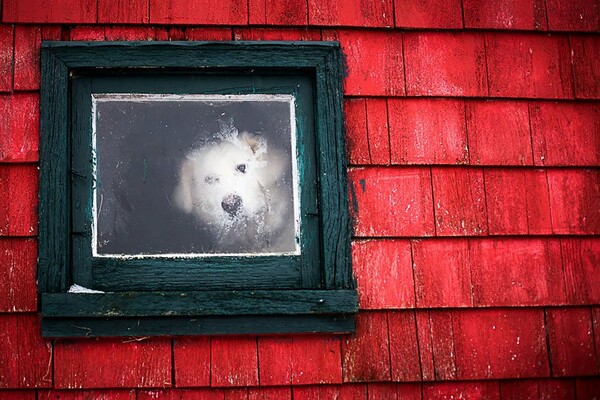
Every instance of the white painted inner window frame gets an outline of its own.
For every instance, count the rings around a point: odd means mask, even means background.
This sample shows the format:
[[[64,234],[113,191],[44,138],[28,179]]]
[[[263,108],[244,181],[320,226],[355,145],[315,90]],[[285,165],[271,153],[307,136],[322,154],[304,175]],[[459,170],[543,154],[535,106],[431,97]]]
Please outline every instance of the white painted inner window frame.
[[[123,93],[97,93],[92,95],[92,176],[93,180],[92,189],[92,215],[91,228],[92,234],[91,243],[92,257],[98,258],[138,259],[171,258],[239,257],[276,256],[299,256],[301,252],[301,243],[302,239],[301,230],[300,197],[299,175],[297,161],[299,157],[297,150],[297,135],[295,111],[295,96],[288,94],[243,94],[239,95],[203,94],[187,94],[183,95],[175,94]],[[97,249],[98,238],[97,225],[97,164],[98,159],[97,152],[97,135],[96,131],[97,115],[97,103],[115,101],[122,102],[127,101],[139,103],[159,101],[183,102],[188,101],[217,102],[254,101],[283,102],[289,103],[290,109],[291,135],[291,155],[293,183],[294,223],[295,247],[294,252],[262,253],[175,253],[153,254],[98,254]]]

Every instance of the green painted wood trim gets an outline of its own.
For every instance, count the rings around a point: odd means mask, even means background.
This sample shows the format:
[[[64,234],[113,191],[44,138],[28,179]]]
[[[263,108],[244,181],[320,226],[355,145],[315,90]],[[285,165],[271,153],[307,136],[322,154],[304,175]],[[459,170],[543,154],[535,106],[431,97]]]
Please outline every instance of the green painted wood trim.
[[[285,314],[289,315],[308,314],[348,314],[357,312],[357,292],[352,290],[275,290],[236,291],[178,292],[173,291],[151,292],[125,292],[100,294],[92,293],[55,293],[42,295],[42,307],[44,311],[44,317],[120,317],[183,316],[236,315],[258,315]]]
[[[234,287],[238,289],[266,289],[312,288],[319,287],[321,280],[321,266],[319,246],[320,226],[313,216],[317,211],[317,156],[313,149],[315,144],[313,77],[300,73],[278,75],[217,73],[205,74],[190,73],[185,75],[169,72],[151,75],[128,71],[115,76],[93,76],[89,73],[72,77],[73,104],[72,111],[74,126],[72,130],[73,184],[73,248],[74,282],[83,286],[106,291],[184,290],[220,290]],[[300,182],[302,225],[302,256],[256,257],[210,257],[169,259],[151,258],[137,259],[91,258],[91,208],[93,179],[89,162],[92,157],[91,144],[90,96],[94,93],[118,93],[122,92],[183,94],[190,93],[283,93],[296,95],[297,137],[297,147],[311,151],[300,150],[300,163],[303,167]]]
[[[184,291],[238,289],[302,289],[302,284],[298,263],[290,265],[284,262],[281,257],[265,262],[245,257],[239,257],[236,264],[232,259],[224,262],[216,258],[203,260],[201,265],[192,259],[162,260],[152,260],[134,259],[127,263],[115,262],[109,259],[100,259],[104,263],[95,265],[93,270],[92,283],[89,287],[97,290],[110,291],[140,291],[169,290]]]
[[[265,316],[254,315],[248,316],[196,317],[195,318],[177,317],[121,318],[43,318],[41,324],[42,337],[103,337],[126,336],[134,337],[149,336],[209,335],[246,334],[258,335],[263,334],[301,334],[308,333],[347,334],[355,331],[355,320],[353,315],[271,315]]]
[[[39,203],[38,207],[39,223],[38,270],[38,287],[40,292],[57,292],[66,291],[70,284],[70,239],[69,235],[70,225],[70,158],[68,89],[69,69],[60,59],[46,49],[41,53],[42,61],[41,77],[42,81],[41,94],[40,159]]]
[[[181,68],[202,69],[212,67],[223,69],[245,67],[268,68],[315,68],[332,50],[339,49],[339,44],[334,42],[263,42],[245,41],[223,42],[65,42],[44,42],[43,47],[49,49],[70,68],[133,68],[137,67],[152,68]]]
[[[316,105],[317,135],[320,166],[320,181],[319,188],[321,211],[321,231],[323,236],[321,243],[323,249],[324,263],[329,267],[325,269],[325,287],[350,288],[356,287],[352,277],[350,253],[351,222],[349,212],[346,154],[343,107],[342,66],[342,51],[332,51],[316,69],[316,90],[317,96]]]
[[[93,286],[92,277],[91,221],[92,205],[91,188],[94,183],[92,166],[90,161],[92,157],[90,140],[92,127],[91,116],[92,102],[91,93],[92,79],[88,77],[80,77],[71,79],[71,132],[70,136],[71,146],[70,156],[71,162],[71,238],[72,245],[71,249],[73,282],[81,286],[88,287]],[[90,132],[86,134],[79,134],[79,132]]]
[[[350,246],[351,227],[348,207],[342,85],[343,67],[342,54],[338,43],[328,42],[47,42],[42,45],[42,62],[40,171],[39,289],[42,294],[42,328],[45,336],[104,336],[182,334],[349,332],[354,330],[354,316],[358,303],[351,269]],[[305,198],[306,222],[318,232],[310,246],[317,250],[299,267],[276,269],[276,259],[268,272],[264,270],[247,281],[236,276],[238,271],[223,269],[226,263],[216,260],[199,267],[188,260],[174,260],[162,265],[141,260],[118,261],[93,259],[90,267],[73,271],[72,246],[85,246],[85,240],[79,243],[86,230],[78,221],[71,221],[72,205],[82,199],[72,196],[72,189],[86,180],[78,180],[79,168],[85,168],[84,159],[72,158],[71,125],[79,113],[72,114],[70,102],[79,102],[80,95],[89,89],[71,92],[73,83],[81,77],[124,76],[132,73],[158,76],[171,73],[204,74],[220,73],[289,75],[305,74],[313,79],[314,119],[305,123],[314,127],[316,140],[305,143],[306,149],[317,161],[309,166],[318,192]],[[137,317],[64,317],[83,304],[91,315],[103,315],[106,306],[125,299],[126,293],[115,293],[91,297],[83,296],[72,302],[66,291],[75,278],[107,290],[112,282],[121,291],[133,290],[126,281],[144,269],[147,279],[143,291],[120,311]],[[270,300],[243,299],[262,311],[262,315],[240,315],[243,307],[231,288],[263,291],[271,293]],[[189,317],[154,316],[140,317],[146,301],[161,295],[153,290],[170,291],[165,309],[156,308],[153,312],[163,316],[170,312],[183,313]],[[267,306],[286,288],[287,303],[276,303],[283,314],[312,310],[317,314],[271,315]],[[324,292],[338,300],[326,312],[312,307],[318,292]],[[188,291],[206,289],[193,296],[194,302],[184,304],[175,296],[183,290]],[[198,280],[192,284],[185,285],[186,274]],[[211,290],[220,302],[220,307],[212,303]],[[238,264],[244,270],[252,268],[239,259]],[[220,316],[197,315],[207,310]],[[160,275],[170,266],[171,273]],[[59,301],[69,303],[56,308]],[[272,283],[262,283],[267,276]],[[308,294],[299,289],[310,289]]]

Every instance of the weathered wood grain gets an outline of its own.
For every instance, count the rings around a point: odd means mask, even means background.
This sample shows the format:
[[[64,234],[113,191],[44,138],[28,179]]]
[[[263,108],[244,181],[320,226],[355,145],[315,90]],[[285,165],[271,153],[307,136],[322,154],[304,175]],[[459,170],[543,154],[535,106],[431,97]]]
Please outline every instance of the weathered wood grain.
[[[370,159],[372,164],[386,165],[390,165],[390,142],[388,122],[388,102],[384,99],[368,98],[366,101],[367,123],[367,130],[369,145],[369,151]]]
[[[155,43],[143,41],[141,42],[113,42],[109,43],[87,42],[46,42],[43,46],[47,52],[52,52],[59,60],[70,68],[130,68],[141,67],[166,68],[171,67],[180,68],[217,67],[225,65],[232,68],[315,68],[321,65],[330,52],[335,52],[339,44],[330,42],[293,43],[294,54],[292,58],[289,44],[277,42],[250,42],[236,41],[227,43],[207,42],[167,42]],[[331,60],[340,64],[335,66],[326,62],[322,67],[341,68],[341,60]]]
[[[251,0],[248,2],[249,14],[249,24],[258,25],[280,25],[284,26],[303,25],[308,25],[308,6],[306,0],[293,0],[279,1],[257,0]]]
[[[292,357],[292,384],[297,385],[333,383],[342,383],[342,377],[341,336],[320,337],[318,336],[298,336],[293,338]]]
[[[407,311],[388,311],[388,319],[389,339],[391,366],[391,381],[420,381],[422,377],[419,356],[419,348],[416,325],[415,312],[411,310]]]
[[[485,184],[489,231],[490,235],[527,234],[552,234],[551,212],[548,196],[548,184],[545,170],[490,169],[485,169]]]
[[[233,287],[240,290],[288,289],[301,288],[299,260],[290,260],[286,258],[275,260],[266,257],[253,259],[253,269],[244,268],[244,280],[240,279],[240,269],[247,265],[248,261],[246,257],[232,257],[226,260],[205,258],[199,261],[192,259],[173,259],[167,264],[153,260],[140,259],[123,261],[106,259],[94,260],[94,267],[92,287],[98,290],[111,291],[139,291],[166,290],[193,291],[199,288],[206,290],[229,290]]]
[[[419,383],[410,384],[410,383],[397,384],[393,383],[369,383],[367,386],[367,399],[372,400],[422,400],[421,387]]]
[[[600,396],[600,378],[591,378],[587,379],[583,378],[584,379],[576,379],[575,384],[575,390],[579,398],[590,399]]]
[[[168,400],[225,400],[225,392],[228,391],[223,389],[207,388],[185,389],[174,389],[137,390],[137,400],[157,400],[155,399]],[[245,397],[240,397],[240,399],[245,399]]]
[[[109,26],[105,28],[105,36],[106,40],[113,41],[145,41],[154,40],[156,35],[156,30],[152,27],[142,27],[136,26],[132,27],[128,26]]]
[[[354,229],[355,235],[363,237],[384,236],[430,236],[434,235],[433,209],[431,187],[431,176],[428,168],[357,168],[349,170],[349,177],[351,184],[352,205],[354,212],[355,224]]]
[[[164,338],[144,338],[140,340],[131,339],[75,340],[65,340],[56,342],[54,346],[54,387],[58,389],[81,388],[116,388],[161,387],[171,386],[171,340]]]
[[[429,379],[440,380],[450,380],[459,379],[459,372],[457,362],[458,355],[456,351],[455,342],[455,334],[460,336],[461,332],[455,332],[454,320],[454,316],[452,312],[439,310],[432,310],[428,312],[428,318],[421,318],[416,320],[420,323],[425,323],[424,328],[418,327],[418,335],[430,335],[430,339],[425,339],[426,342],[431,340],[431,355],[427,350],[425,353],[425,361],[431,357],[433,365],[433,377]],[[419,338],[419,343],[423,340]]]
[[[348,163],[354,165],[359,165],[370,164],[371,160],[369,150],[369,140],[367,130],[367,116],[366,99],[362,98],[353,98],[351,99],[346,99],[344,103],[345,123],[346,132],[347,152]]]
[[[589,103],[537,102],[530,104],[531,126],[534,160],[535,165],[550,166],[600,166],[600,103]]]
[[[58,25],[41,25],[41,37],[42,41],[57,41],[62,40],[63,34],[63,30],[62,26]],[[65,28],[64,32],[67,33],[67,31]]]
[[[600,234],[600,208],[598,204],[600,197],[600,171],[583,169],[553,169],[547,171],[548,184],[553,232],[557,234]]]
[[[78,25],[71,28],[69,33],[71,41],[105,41],[105,26],[92,26]]]
[[[424,383],[422,391],[423,398],[432,399],[448,399],[473,398],[491,400],[500,400],[501,398],[498,382],[440,382],[438,383]]]
[[[38,161],[39,157],[39,95],[36,93],[16,93],[12,95],[0,95],[0,162],[31,162]]]
[[[173,347],[173,363],[175,382],[175,386],[180,387],[195,387],[210,386],[211,360],[210,337],[182,337],[174,340]]]
[[[42,337],[79,337],[83,336],[108,337],[113,337],[117,335],[136,336],[166,336],[214,335],[287,334],[322,333],[346,334],[355,331],[355,322],[353,316],[332,316],[328,315],[300,316],[279,315],[273,316],[251,316],[233,316],[199,317],[189,318],[183,317],[157,318],[45,318],[42,322]]]
[[[494,379],[538,377],[548,377],[550,373],[543,310],[539,309],[516,309],[459,310],[452,311],[452,318],[454,350],[456,355],[457,378],[461,380]]]
[[[431,320],[429,311],[423,311],[415,310],[415,318],[417,337],[419,348],[419,363],[421,371],[421,381],[430,381],[434,380],[435,374],[435,369],[433,347],[433,341]]]
[[[37,242],[33,239],[23,239],[12,238],[8,239],[0,239],[0,311],[5,312],[21,312],[26,311],[33,312],[37,311],[37,285],[36,278],[37,256]]]
[[[293,371],[295,360],[293,359],[294,349],[294,341],[295,337],[258,337],[258,344],[259,380],[261,385],[267,386],[284,385],[293,385],[294,369]],[[338,364],[341,378],[341,365],[340,358],[338,358]],[[340,345],[338,340],[338,357]]]
[[[600,39],[596,36],[579,36],[573,35],[569,37],[571,48],[571,57],[573,68],[574,77],[575,95],[576,98],[592,99],[600,99]]]
[[[477,260],[472,260],[469,248],[469,241],[464,239],[437,239],[433,240],[411,240],[415,284],[416,304],[418,308],[441,307],[473,307],[471,274],[472,264],[477,265]]]
[[[355,288],[351,270],[350,247],[351,223],[349,212],[347,165],[345,154],[345,145],[342,84],[343,76],[342,68],[343,62],[341,51],[328,51],[323,62],[316,67],[316,82],[315,89],[317,134],[315,146],[319,155],[318,200],[320,208],[320,238],[314,241],[312,246],[319,246],[324,250],[321,255],[324,267],[323,276],[326,287]],[[330,43],[335,49],[339,49],[338,43]],[[303,206],[306,211],[311,206]]]
[[[185,33],[186,29],[184,27],[176,26],[165,26],[163,27],[159,27],[155,28],[155,39],[158,41],[170,41],[168,40],[178,41],[185,40]]]
[[[465,124],[465,106],[463,100],[445,99],[392,99],[388,100],[389,108],[391,158],[393,164],[463,164],[468,163],[469,157],[467,142],[467,134]]]
[[[378,27],[392,27],[394,23],[393,16],[393,2],[390,0],[333,0],[328,2],[324,2],[316,0],[309,0],[308,5],[309,25],[341,26]]]
[[[0,366],[0,388],[48,388],[53,386],[52,365],[52,345],[50,341],[44,340],[39,335],[40,330],[39,319],[36,315],[30,314],[17,315],[13,314],[2,314],[0,318]]]
[[[467,100],[466,105],[466,126],[468,134],[468,146],[471,165],[533,165],[528,108],[528,103],[521,101]]]
[[[594,336],[594,340],[596,351],[596,359],[600,358],[600,354],[598,351],[598,347],[600,343],[600,307],[596,306],[591,308],[592,314],[592,325]]]
[[[170,291],[156,292],[123,292],[96,294],[84,293],[42,293],[42,308],[46,317],[121,317],[226,315],[279,314],[295,315],[300,314],[313,314],[352,313],[357,311],[356,291],[352,290],[298,290],[216,291],[183,292]]]
[[[582,0],[546,0],[546,6],[548,14],[548,31],[579,31],[598,32],[600,27],[600,6],[597,2]]]
[[[599,370],[598,357],[594,341],[597,347],[597,334],[595,330],[598,324],[597,309],[584,307],[567,309],[552,308],[546,310],[549,336],[550,353],[551,357],[553,376],[574,376],[597,375]]]
[[[3,400],[37,400],[36,394],[36,390],[3,390],[1,394]]]
[[[9,92],[12,90],[13,82],[13,72],[14,50],[14,27],[11,25],[1,25],[0,28],[0,92]]]
[[[569,304],[595,304],[600,303],[600,238],[568,238],[564,237],[560,239],[567,300]]]
[[[14,52],[14,90],[37,90],[40,86],[40,58],[41,30],[39,26],[24,26],[20,25],[15,27]]]
[[[453,168],[436,167],[431,169],[436,226],[436,236],[468,236],[487,235],[488,231],[486,203],[485,199],[483,170],[478,168]]]
[[[292,400],[292,392],[291,387],[263,387],[259,388],[248,388],[248,400]]]
[[[248,3],[231,0],[222,1],[210,0],[203,0],[199,1],[191,0],[178,0],[168,3],[161,0],[150,0],[149,10],[150,9],[149,21],[153,24],[187,24],[200,25],[246,25],[248,22]]]
[[[260,384],[265,386],[284,385],[333,384],[342,383],[342,371],[340,349],[340,337],[299,336],[291,337],[262,337],[258,339],[259,375]]]
[[[343,385],[330,385],[308,386],[292,386],[292,395],[294,400],[311,400],[315,399],[322,400],[330,399],[349,400],[354,399],[358,400],[367,399],[367,384],[345,384]]]
[[[224,41],[232,39],[232,28],[206,27],[200,28],[185,28],[185,39],[193,41],[215,41],[220,40]]]
[[[69,279],[73,283],[85,287],[95,287],[92,278],[92,247],[90,238],[92,230],[91,226],[93,218],[93,193],[92,186],[96,180],[93,175],[93,169],[89,166],[94,158],[91,142],[93,129],[90,114],[92,107],[92,80],[88,77],[73,77],[71,81],[70,97],[71,115],[68,121],[70,136],[66,138],[71,149],[68,161],[70,186],[69,190],[68,205],[70,216],[70,225],[68,229],[70,240],[71,266]]]
[[[456,0],[394,0],[395,12],[395,23],[396,27],[407,28],[423,28],[446,29],[459,29],[463,27],[462,6],[460,1]]]
[[[571,72],[568,37],[562,36],[551,36],[492,33],[485,33],[486,55],[490,97],[550,98],[554,99],[573,98],[573,76]]]
[[[469,244],[470,249],[469,256],[471,267],[473,302],[475,306],[501,307],[524,306],[562,305],[567,303],[562,263],[560,242],[556,239],[546,239],[532,238],[512,239],[493,239],[471,240]]]
[[[389,309],[414,307],[415,301],[410,242],[406,240],[362,240],[353,242],[352,248],[353,268],[358,284],[358,296],[360,309]]]
[[[570,264],[563,267],[562,259],[566,251],[558,239],[524,238],[486,238],[474,239],[449,239],[421,240],[412,242],[418,307],[464,307],[539,306],[573,304],[589,304],[597,297],[596,290],[591,288],[597,280],[593,275],[593,262],[595,256],[592,242],[583,242],[580,249],[576,243],[569,244]],[[585,291],[588,287],[591,293],[588,297]],[[590,279],[583,284],[582,279]]]
[[[391,379],[391,362],[390,355],[387,312],[364,312],[358,314],[356,332],[352,335],[342,340],[342,358],[343,382],[355,382],[388,381]]]
[[[37,205],[38,170],[35,164],[26,164],[16,163],[14,164],[0,164],[0,236],[35,236],[37,233],[37,215],[36,211]]]
[[[540,379],[538,380],[516,380],[500,381],[500,388],[503,400],[517,400],[525,398],[550,400],[555,399],[575,400],[575,383],[571,380],[560,380]]]
[[[96,400],[94,399],[103,400],[136,400],[136,391],[132,389],[112,389],[88,390],[85,389],[81,390],[42,390],[38,392],[37,400]]]
[[[411,32],[403,34],[406,77],[406,93],[410,96],[452,96],[479,97],[488,95],[486,72],[484,39],[481,34],[473,33]]]
[[[258,373],[258,361],[257,338],[250,336],[236,336],[232,337],[216,337],[211,340],[211,386],[216,387],[239,386],[257,386],[259,382]]]
[[[402,38],[400,32],[364,31],[341,30],[337,31],[324,30],[323,35],[324,40],[340,41],[345,56],[345,60],[348,70],[344,82],[344,91],[346,95],[365,96],[401,96],[405,94],[404,81],[404,68]]]
[[[45,121],[40,126],[40,200],[38,210],[39,227],[38,282],[41,292],[53,292],[66,291],[69,284],[66,268],[70,259],[69,250],[69,221],[70,213],[68,205],[69,166],[68,127],[67,121],[68,105],[68,70],[66,66],[46,50],[42,50],[42,79],[46,82],[53,82],[53,85],[42,85],[40,97],[40,102],[45,105],[41,109],[41,121]]]
[[[598,362],[595,350],[591,308],[587,307],[580,308],[548,308],[546,313],[552,370],[552,377],[596,375],[599,373]]]
[[[121,24],[134,24],[147,23],[149,19],[149,0],[98,0],[97,7],[98,17],[98,23]]]
[[[252,27],[250,28],[234,28],[234,40],[254,40],[277,41],[321,41],[321,33],[319,30],[307,28],[258,28]]]
[[[19,378],[18,364],[19,360],[18,347],[19,340],[18,336],[17,319],[17,315],[13,314],[4,314],[0,316],[0,361],[3,368],[0,368],[0,387],[5,388],[18,388],[20,383]]]
[[[33,0],[25,3],[19,0],[4,0],[2,18],[3,22],[30,23],[66,23],[70,24],[79,23],[96,23],[96,0],[59,0],[53,1],[51,7],[48,6],[47,0]]]
[[[223,390],[224,400],[247,400],[248,398],[248,389],[247,387],[245,388],[237,388],[225,390]]]
[[[499,29],[520,30],[546,30],[547,25],[546,20],[546,9],[544,0],[494,0],[483,3],[473,0],[463,0],[464,16],[464,22],[465,28]]]

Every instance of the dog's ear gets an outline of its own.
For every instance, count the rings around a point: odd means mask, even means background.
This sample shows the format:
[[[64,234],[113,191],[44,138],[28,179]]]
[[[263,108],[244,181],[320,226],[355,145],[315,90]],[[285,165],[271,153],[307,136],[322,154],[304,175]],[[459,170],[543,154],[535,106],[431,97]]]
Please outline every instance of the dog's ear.
[[[192,212],[193,206],[194,205],[192,193],[194,182],[193,183],[194,177],[193,161],[187,158],[183,163],[180,169],[179,182],[173,194],[173,199],[176,206],[180,209],[188,213]]]
[[[242,144],[249,147],[254,154],[258,154],[266,152],[266,142],[264,138],[260,135],[254,134],[244,131],[238,136]]]

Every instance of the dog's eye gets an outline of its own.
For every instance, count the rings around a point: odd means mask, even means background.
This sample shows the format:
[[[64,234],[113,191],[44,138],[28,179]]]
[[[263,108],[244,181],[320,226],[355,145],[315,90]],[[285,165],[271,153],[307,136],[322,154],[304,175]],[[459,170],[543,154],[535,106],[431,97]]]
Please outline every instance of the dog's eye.
[[[209,175],[205,177],[204,181],[208,184],[214,184],[218,182],[219,182],[219,178],[217,176],[211,175]]]
[[[245,164],[240,164],[236,166],[236,170],[242,173],[245,173],[246,171],[247,165]]]

